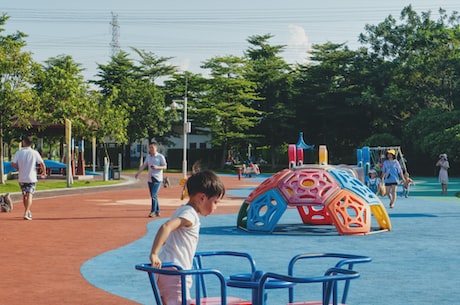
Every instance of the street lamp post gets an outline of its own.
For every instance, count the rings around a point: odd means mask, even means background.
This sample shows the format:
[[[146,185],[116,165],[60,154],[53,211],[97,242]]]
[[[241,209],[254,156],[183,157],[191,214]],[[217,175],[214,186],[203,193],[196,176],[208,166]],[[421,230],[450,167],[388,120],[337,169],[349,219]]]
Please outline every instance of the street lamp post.
[[[183,178],[187,178],[187,134],[189,131],[189,125],[187,115],[187,95],[185,95],[184,100],[184,112],[183,110],[184,115],[183,132],[183,157],[182,168]]]
[[[185,93],[184,98],[183,100],[173,100],[173,103],[183,102],[183,155],[182,168],[183,178],[186,179],[187,177],[187,134],[191,132],[191,125],[189,121],[188,123],[187,112],[188,108],[187,101],[188,103],[187,94],[187,88],[188,82],[186,77]]]
[[[182,132],[183,140],[183,155],[182,168],[183,178],[187,178],[187,135],[191,130],[191,125],[189,121],[188,123],[187,112],[188,107],[187,103],[188,101],[186,95],[183,100],[173,100],[174,105],[176,105],[179,103],[183,103],[183,134]]]

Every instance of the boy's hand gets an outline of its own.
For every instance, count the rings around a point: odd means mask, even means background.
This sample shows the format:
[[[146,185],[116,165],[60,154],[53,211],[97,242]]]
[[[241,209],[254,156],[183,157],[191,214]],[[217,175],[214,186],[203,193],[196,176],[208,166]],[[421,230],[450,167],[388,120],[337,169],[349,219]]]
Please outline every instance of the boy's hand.
[[[162,263],[158,256],[159,255],[153,254],[151,254],[150,257],[151,262],[151,266],[155,268],[161,268]]]

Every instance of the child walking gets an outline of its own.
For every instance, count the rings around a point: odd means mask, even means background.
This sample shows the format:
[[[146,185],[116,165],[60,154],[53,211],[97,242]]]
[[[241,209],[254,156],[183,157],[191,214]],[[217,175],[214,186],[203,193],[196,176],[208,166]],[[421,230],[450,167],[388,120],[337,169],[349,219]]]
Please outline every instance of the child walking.
[[[410,174],[406,171],[404,175],[405,177],[405,181],[403,183],[403,196],[406,198],[408,198],[409,194],[410,185],[415,185],[414,180],[410,178]]]
[[[152,246],[150,256],[151,266],[157,268],[161,268],[163,262],[171,262],[182,267],[184,269],[191,269],[199,238],[200,222],[199,215],[205,216],[209,215],[216,209],[216,205],[225,194],[225,187],[215,173],[206,170],[195,173],[187,179],[186,184],[189,196],[189,200],[187,204],[179,207],[168,221],[162,225],[157,233]],[[180,305],[182,300],[181,297],[181,280],[179,276],[157,275],[157,281],[163,303],[166,305]],[[189,291],[192,285],[192,280],[189,276],[187,279],[187,298],[191,297]]]
[[[381,179],[378,177],[377,176],[377,172],[373,169],[371,169],[368,174],[369,174],[369,178],[367,182],[368,183],[366,183],[370,190],[376,194],[379,192],[379,187],[381,183]]]

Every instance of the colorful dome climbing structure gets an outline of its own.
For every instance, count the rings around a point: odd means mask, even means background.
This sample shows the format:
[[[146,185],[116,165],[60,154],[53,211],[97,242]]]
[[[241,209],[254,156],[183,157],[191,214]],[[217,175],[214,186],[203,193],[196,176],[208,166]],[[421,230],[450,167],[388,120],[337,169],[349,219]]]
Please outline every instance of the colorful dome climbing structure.
[[[275,229],[280,219],[287,209],[291,207],[297,209],[303,224],[316,225],[334,225],[340,235],[362,235],[375,232],[392,230],[389,217],[384,206],[377,195],[370,190],[358,177],[363,177],[363,169],[355,166],[339,166],[310,164],[285,169],[273,175],[260,184],[246,199],[243,203],[238,214],[237,221],[238,228],[249,231],[272,233]],[[378,228],[371,228],[372,216],[378,224]]]

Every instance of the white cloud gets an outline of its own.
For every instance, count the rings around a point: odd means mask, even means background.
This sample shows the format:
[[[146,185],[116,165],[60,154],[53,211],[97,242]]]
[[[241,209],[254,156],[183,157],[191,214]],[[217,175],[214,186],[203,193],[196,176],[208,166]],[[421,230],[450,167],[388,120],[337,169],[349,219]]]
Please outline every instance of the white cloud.
[[[303,27],[296,25],[291,24],[288,27],[289,32],[287,40],[287,45],[285,49],[285,57],[289,63],[305,63],[308,59],[308,55],[307,53],[310,49],[310,45],[308,37]]]
[[[190,58],[184,58],[186,59],[182,59],[175,63],[174,64],[179,67],[179,70],[182,71],[189,71],[191,67],[191,62]]]

